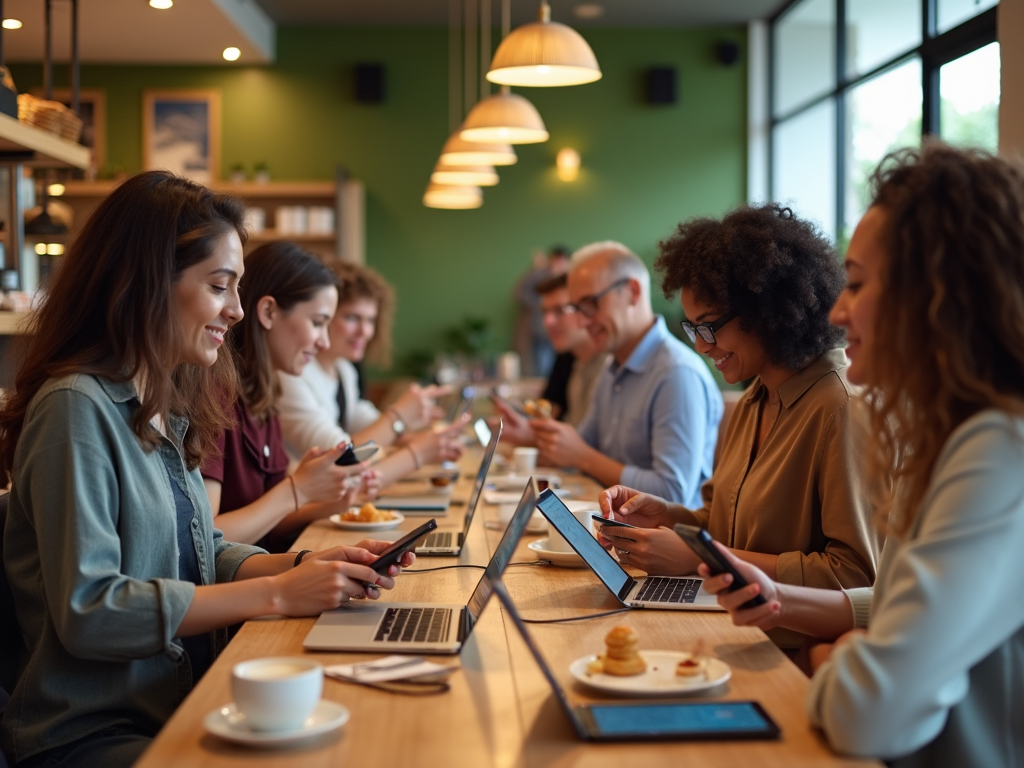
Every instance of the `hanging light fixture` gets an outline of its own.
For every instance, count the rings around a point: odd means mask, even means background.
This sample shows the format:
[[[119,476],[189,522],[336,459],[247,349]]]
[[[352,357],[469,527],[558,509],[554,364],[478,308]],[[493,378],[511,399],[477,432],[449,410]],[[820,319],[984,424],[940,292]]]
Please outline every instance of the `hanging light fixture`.
[[[460,185],[452,185],[429,183],[423,198],[423,204],[428,207],[450,209],[472,209],[481,207],[483,202],[482,190],[478,186]]]
[[[511,144],[505,143],[489,143],[469,142],[459,138],[459,131],[455,131],[445,144],[440,155],[439,163],[448,166],[506,166],[515,164],[518,159]]]
[[[569,26],[550,20],[551,9],[547,1],[541,1],[539,21],[522,25],[504,38],[496,52],[486,77],[489,81],[504,85],[539,87],[567,86],[593,82],[601,78],[602,74],[593,51],[581,35]]]
[[[431,181],[438,184],[481,186],[493,186],[499,183],[499,178],[493,166],[451,166],[438,162],[431,176]]]
[[[462,139],[471,142],[506,142],[510,144],[540,143],[548,140],[549,136],[542,119],[534,106],[524,97],[510,92],[507,86],[503,86],[500,93],[487,97],[476,104],[467,116],[459,134]]]

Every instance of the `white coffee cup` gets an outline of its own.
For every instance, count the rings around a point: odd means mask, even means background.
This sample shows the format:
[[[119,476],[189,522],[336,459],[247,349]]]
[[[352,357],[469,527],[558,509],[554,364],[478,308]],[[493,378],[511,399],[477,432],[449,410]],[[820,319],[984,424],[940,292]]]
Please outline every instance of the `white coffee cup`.
[[[566,501],[566,506],[577,520],[586,528],[590,535],[594,535],[594,523],[592,515],[601,511],[598,502],[578,501]],[[547,549],[557,552],[574,552],[569,542],[550,525],[550,533],[547,543]]]
[[[533,447],[516,447],[513,451],[513,461],[516,474],[521,477],[527,477],[532,475],[535,471],[539,452],[537,448]]]
[[[245,725],[255,731],[291,731],[300,728],[313,711],[321,697],[323,681],[323,667],[315,661],[297,657],[269,657],[236,664],[232,673],[232,691],[237,709],[243,715]]]

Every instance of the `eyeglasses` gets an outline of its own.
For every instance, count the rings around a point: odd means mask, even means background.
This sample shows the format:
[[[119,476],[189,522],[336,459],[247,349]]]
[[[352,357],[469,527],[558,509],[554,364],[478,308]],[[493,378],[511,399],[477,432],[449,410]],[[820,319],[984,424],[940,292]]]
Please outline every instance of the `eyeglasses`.
[[[703,322],[695,325],[688,320],[684,320],[680,323],[687,336],[692,343],[696,343],[696,337],[699,335],[706,343],[714,345],[716,341],[715,333],[736,317],[737,313],[734,310],[723,315],[713,322]]]
[[[542,317],[546,318],[551,315],[555,320],[559,320],[566,316],[570,316],[575,314],[577,310],[576,306],[572,304],[565,304],[542,309]]]
[[[608,286],[600,292],[583,297],[578,301],[573,304],[568,305],[588,319],[593,317],[598,313],[600,299],[610,292],[627,284],[630,282],[630,278],[623,278]]]

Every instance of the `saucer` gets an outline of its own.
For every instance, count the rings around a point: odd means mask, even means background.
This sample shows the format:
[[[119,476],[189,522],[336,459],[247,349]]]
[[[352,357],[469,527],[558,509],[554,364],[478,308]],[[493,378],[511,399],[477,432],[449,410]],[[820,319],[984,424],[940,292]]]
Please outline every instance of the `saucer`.
[[[367,522],[349,521],[342,519],[340,514],[331,515],[329,519],[331,523],[340,528],[345,530],[362,531],[379,531],[390,530],[398,527],[406,518],[400,513],[392,511],[393,518],[389,520],[377,522]],[[359,511],[359,507],[355,506],[351,510]]]
[[[548,539],[541,539],[528,544],[528,549],[535,553],[538,559],[550,560],[553,565],[563,567],[584,567],[586,564],[582,557],[574,551],[565,552],[561,551],[556,551],[547,549]]]
[[[336,729],[349,721],[350,714],[346,707],[329,700],[321,699],[313,711],[300,728],[286,731],[255,731],[247,727],[244,722],[244,716],[237,709],[235,703],[230,703],[207,714],[203,721],[204,726],[208,732],[226,740],[240,744],[271,747],[282,746],[314,737]]]
[[[576,659],[570,666],[570,672],[576,680],[592,688],[605,692],[625,696],[676,696],[705,691],[723,684],[731,677],[731,669],[725,662],[713,657],[707,657],[707,666],[705,672],[693,677],[681,677],[674,674],[677,663],[692,656],[688,653],[673,651],[641,650],[640,654],[647,663],[647,669],[642,675],[620,676],[588,672],[588,666],[597,656],[593,654]]]
[[[488,482],[493,485],[496,490],[517,491],[521,493],[524,487],[529,480],[530,475],[523,475],[510,474],[506,475],[496,475],[488,477]],[[549,486],[554,490],[559,488],[562,484],[562,479],[559,475],[552,473],[539,472],[532,475],[539,482],[543,480],[548,482]]]

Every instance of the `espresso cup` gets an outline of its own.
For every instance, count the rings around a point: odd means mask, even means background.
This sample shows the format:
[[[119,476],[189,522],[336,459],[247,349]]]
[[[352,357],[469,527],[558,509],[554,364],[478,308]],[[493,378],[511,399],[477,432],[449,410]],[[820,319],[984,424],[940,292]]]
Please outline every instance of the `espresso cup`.
[[[594,533],[594,522],[591,515],[601,512],[598,502],[576,501],[567,501],[566,506],[574,516],[593,537]],[[547,543],[547,549],[557,552],[570,552],[574,551],[567,540],[555,530],[554,526],[549,526],[550,534]]]
[[[533,447],[516,447],[513,451],[513,461],[516,475],[523,477],[529,477],[535,472],[539,452],[537,448]]]
[[[322,696],[323,670],[320,664],[312,660],[296,657],[270,657],[236,664],[232,673],[232,691],[236,707],[243,716],[245,725],[255,731],[291,731],[300,728],[313,711]]]

